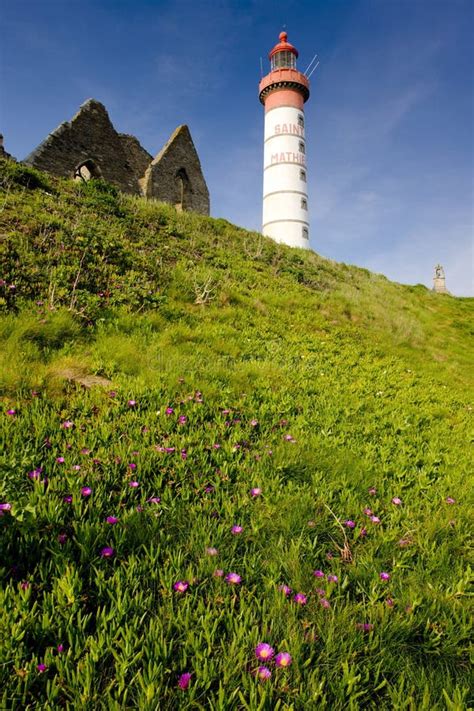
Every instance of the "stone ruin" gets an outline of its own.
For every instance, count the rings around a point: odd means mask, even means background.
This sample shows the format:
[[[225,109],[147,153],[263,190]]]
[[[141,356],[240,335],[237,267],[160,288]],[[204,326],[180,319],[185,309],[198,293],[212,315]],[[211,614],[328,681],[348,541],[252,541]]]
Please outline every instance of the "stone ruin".
[[[206,215],[210,212],[209,192],[201,168],[200,161],[187,126],[179,126],[155,158],[146,151],[134,136],[118,133],[115,129],[103,104],[93,99],[88,99],[71,121],[60,124],[23,162],[39,169],[61,177],[67,177],[86,181],[92,178],[102,178],[126,193],[143,196],[173,204],[179,211],[191,211]]]
[[[446,287],[445,278],[445,273],[443,268],[439,263],[435,268],[435,274],[433,278],[433,291],[437,293],[450,294]]]

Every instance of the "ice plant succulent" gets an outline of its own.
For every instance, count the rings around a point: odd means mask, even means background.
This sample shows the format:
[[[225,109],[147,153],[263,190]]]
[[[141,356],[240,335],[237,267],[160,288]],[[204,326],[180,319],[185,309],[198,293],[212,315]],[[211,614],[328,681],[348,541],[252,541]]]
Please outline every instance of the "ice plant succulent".
[[[227,583],[234,585],[236,585],[240,584],[242,580],[241,576],[234,572],[231,572],[226,575],[225,579]]]
[[[113,516],[107,516],[106,521],[109,524],[113,525],[117,523],[118,523],[119,519],[117,517]]]
[[[261,488],[257,487],[250,489],[250,493],[253,498],[259,497],[260,496],[262,492]]]
[[[274,650],[269,644],[265,643],[260,643],[256,646],[255,650],[255,655],[259,660],[263,661],[267,661],[271,659],[274,655]]]
[[[381,580],[386,581],[390,580],[391,575],[387,572],[384,571],[380,572],[379,576]]]
[[[185,690],[187,689],[190,683],[192,676],[192,674],[188,672],[181,674],[178,680],[178,685],[180,689]]]
[[[107,546],[102,548],[100,552],[100,556],[104,558],[110,558],[114,556],[115,552],[113,548]]]
[[[296,593],[293,597],[293,601],[297,604],[301,606],[303,606],[307,604],[307,597],[305,594],[301,593]]]
[[[233,527],[232,525],[231,533],[234,535],[238,535],[243,532],[243,527],[239,525],[234,525]]]
[[[83,497],[87,497],[91,495],[92,491],[91,487],[85,486],[81,488],[81,493]]]
[[[271,672],[269,668],[265,666],[259,666],[256,672],[256,675],[260,680],[265,681],[271,678]]]
[[[179,580],[173,584],[173,588],[176,592],[183,593],[187,591],[189,587],[189,582],[187,581]]]
[[[275,664],[277,667],[284,668],[290,666],[292,662],[292,659],[291,655],[287,652],[280,652],[275,658]]]

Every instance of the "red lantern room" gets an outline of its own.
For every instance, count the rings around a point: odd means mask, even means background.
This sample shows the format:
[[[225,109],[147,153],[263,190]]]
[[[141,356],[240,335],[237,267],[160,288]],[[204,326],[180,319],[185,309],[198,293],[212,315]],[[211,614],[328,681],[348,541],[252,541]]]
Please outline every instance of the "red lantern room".
[[[284,31],[279,34],[279,41],[269,53],[269,57],[271,65],[270,73],[263,77],[259,86],[259,97],[262,104],[266,105],[266,108],[273,108],[274,101],[269,102],[268,106],[265,101],[271,93],[278,91],[285,90],[296,91],[299,96],[296,103],[303,105],[309,97],[309,81],[305,75],[297,70],[296,61],[298,54],[298,50],[289,42],[287,33]],[[277,98],[276,104],[280,103]]]

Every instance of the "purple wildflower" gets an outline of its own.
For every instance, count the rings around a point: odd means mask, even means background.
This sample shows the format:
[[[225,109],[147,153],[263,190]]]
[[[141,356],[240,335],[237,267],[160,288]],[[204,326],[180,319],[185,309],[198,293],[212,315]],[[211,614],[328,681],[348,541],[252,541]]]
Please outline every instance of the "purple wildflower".
[[[166,415],[172,415],[174,413],[174,409],[171,407],[167,407],[165,411]]]
[[[62,653],[64,650],[64,645],[61,643],[57,645],[57,649],[56,647],[58,653]]]
[[[66,542],[68,537],[66,533],[60,533],[58,536],[58,542],[62,545],[64,545]]]
[[[325,597],[321,597],[319,601],[323,608],[328,609],[331,607],[329,600],[328,601]]]
[[[139,486],[139,482],[137,481],[130,481],[129,483],[129,487],[134,488],[140,487]]]
[[[356,525],[354,521],[352,520],[346,520],[344,523],[345,526],[350,529],[354,529]]]
[[[373,514],[370,518],[371,522],[375,524],[379,524],[380,522],[380,518],[378,516],[374,515]]]
[[[224,575],[224,571],[221,569],[216,569],[213,574],[214,577],[223,577]]]
[[[151,503],[156,504],[160,503],[161,500],[160,497],[154,496],[156,497],[152,497],[148,499],[147,498],[147,503]]]
[[[335,575],[330,575],[332,574],[328,575],[327,576],[327,581],[331,583],[337,583],[338,581],[338,577]]]
[[[252,427],[256,427],[258,424],[258,420],[254,419],[253,418],[250,422],[250,423]]]
[[[379,576],[381,580],[386,581],[390,580],[390,576],[391,577],[389,573],[383,571],[383,572],[380,573]]]
[[[113,548],[111,547],[103,547],[100,552],[100,556],[104,558],[109,558],[114,556],[115,552]]]
[[[234,525],[231,530],[231,532],[233,535],[237,535],[243,532],[243,527],[239,525]]]
[[[372,496],[375,496],[377,493],[377,491],[375,487],[371,487],[368,489],[368,493]]]
[[[7,415],[11,416],[15,416],[16,412],[16,410],[14,409],[8,409],[6,412]]]
[[[211,556],[217,556],[218,554],[218,550],[214,547],[207,547],[206,549],[206,553]]]
[[[61,425],[62,428],[65,429],[70,429],[74,427],[74,423],[72,421],[66,420]]]
[[[304,593],[298,593],[293,596],[293,601],[297,604],[301,606],[303,606],[307,604],[307,597]]]
[[[369,632],[373,630],[375,626],[371,623],[356,623],[356,627],[357,629],[365,632]]]
[[[275,666],[284,668],[290,666],[292,662],[292,658],[290,654],[287,652],[280,652],[275,658]]]
[[[48,668],[44,663],[40,663],[36,665],[38,666],[36,667],[39,673],[44,673],[47,669]]]
[[[395,605],[394,600],[391,598],[387,598],[385,601],[386,605],[391,608]]]
[[[285,584],[283,584],[279,586],[278,590],[281,592],[287,597],[292,593],[292,589],[288,586]]]
[[[318,570],[313,571],[313,573],[314,577],[319,578],[324,578],[325,576],[324,572],[323,571],[318,569]]]
[[[360,531],[359,534],[360,537],[364,537],[367,536],[367,530],[364,526]]]
[[[81,488],[81,493],[83,497],[87,497],[91,495],[92,491],[91,487],[85,486]]]
[[[107,516],[106,518],[106,522],[109,524],[113,525],[117,523],[118,523],[119,519],[117,517],[113,516]]]
[[[26,590],[30,588],[30,583],[27,581],[22,581],[20,585],[20,587],[22,590]]]
[[[136,401],[132,399],[129,399],[127,402],[128,407],[132,408],[136,406]]]
[[[265,643],[259,643],[255,649],[255,655],[259,660],[263,661],[267,661],[271,659],[274,655],[274,650],[269,644]]]
[[[261,680],[264,681],[268,680],[271,676],[271,671],[265,666],[259,666],[256,672],[256,676]]]
[[[60,456],[56,458],[56,462],[60,464],[63,464],[65,462],[65,458],[61,456]]]
[[[452,505],[456,503],[456,500],[452,497],[448,496],[445,500],[446,503]]]
[[[234,585],[236,585],[240,584],[242,580],[241,576],[234,572],[230,572],[230,573],[226,575],[225,579],[227,583]]]
[[[398,497],[393,497],[391,501],[391,503],[397,506],[401,505],[402,504],[402,500]]]
[[[250,489],[250,493],[253,498],[259,497],[260,496],[262,492],[261,488],[257,487]]]
[[[0,511],[10,511],[12,507],[13,506],[9,503],[0,503]]]
[[[192,676],[192,674],[188,672],[181,674],[178,680],[178,685],[180,689],[186,690],[188,687],[190,683]]]
[[[190,582],[182,580],[178,581],[173,584],[173,588],[176,592],[183,593],[187,591],[189,587],[189,583]]]
[[[63,502],[68,504],[72,503],[73,499],[72,495],[65,495],[63,498]]]
[[[365,507],[363,511],[364,514],[369,517],[373,515],[373,511],[368,507]]]

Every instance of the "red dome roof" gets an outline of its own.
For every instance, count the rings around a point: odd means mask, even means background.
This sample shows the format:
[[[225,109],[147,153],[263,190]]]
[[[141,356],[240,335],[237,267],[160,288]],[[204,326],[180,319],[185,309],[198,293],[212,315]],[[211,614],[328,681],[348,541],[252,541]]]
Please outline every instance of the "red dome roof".
[[[294,46],[287,42],[287,38],[288,36],[286,31],[282,31],[279,36],[280,42],[273,47],[269,54],[269,60],[277,53],[283,51],[288,51],[292,53],[298,58],[298,51]]]

